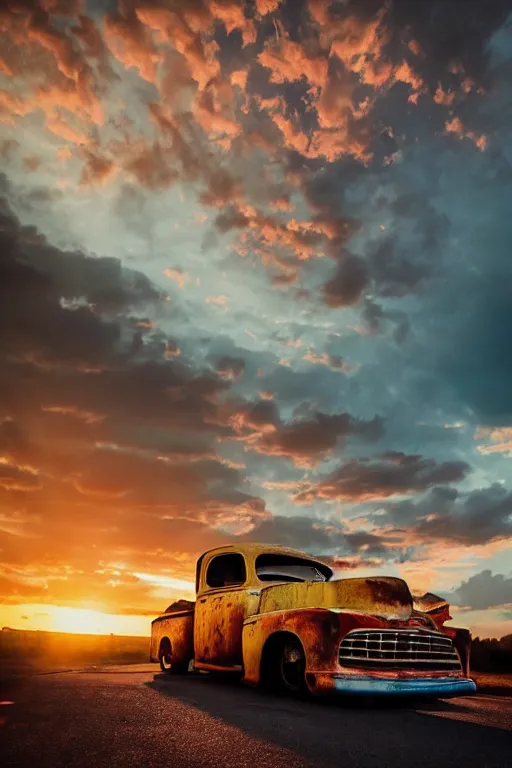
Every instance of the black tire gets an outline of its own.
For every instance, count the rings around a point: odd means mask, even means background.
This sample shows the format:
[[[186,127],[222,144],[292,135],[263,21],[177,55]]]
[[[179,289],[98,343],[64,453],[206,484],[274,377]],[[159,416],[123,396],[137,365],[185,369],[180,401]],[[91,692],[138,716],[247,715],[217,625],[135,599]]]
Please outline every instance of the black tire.
[[[265,689],[284,695],[302,697],[310,693],[306,683],[306,663],[304,650],[299,638],[292,634],[287,634],[270,640],[270,644],[266,650],[263,657],[262,681]]]
[[[170,641],[162,641],[160,645],[159,654],[159,662],[162,672],[169,675],[180,675],[188,673],[189,662],[173,662],[172,655],[172,649]]]

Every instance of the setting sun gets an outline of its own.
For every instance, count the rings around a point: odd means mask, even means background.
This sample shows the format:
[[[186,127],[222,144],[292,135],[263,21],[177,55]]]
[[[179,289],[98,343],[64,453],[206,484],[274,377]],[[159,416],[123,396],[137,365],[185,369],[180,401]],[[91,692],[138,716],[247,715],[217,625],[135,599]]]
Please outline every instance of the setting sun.
[[[1,606],[2,625],[14,628],[77,634],[105,635],[110,634],[136,636],[149,636],[151,617],[145,616],[108,614],[96,609],[68,607],[39,604],[27,604],[23,605]]]

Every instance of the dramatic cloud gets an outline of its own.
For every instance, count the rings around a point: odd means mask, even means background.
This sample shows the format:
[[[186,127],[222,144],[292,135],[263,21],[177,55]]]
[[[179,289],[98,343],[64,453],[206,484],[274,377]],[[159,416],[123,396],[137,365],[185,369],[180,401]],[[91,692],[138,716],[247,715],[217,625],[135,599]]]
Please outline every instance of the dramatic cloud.
[[[399,527],[411,528],[415,537],[419,539],[434,541],[443,541],[468,546],[481,546],[494,541],[507,540],[512,536],[512,494],[500,484],[468,493],[462,493],[455,488],[435,487],[428,495],[416,502],[408,500],[384,507],[385,516],[379,515],[380,522],[389,522]],[[449,479],[445,476],[441,482],[447,483]]]
[[[246,442],[246,448],[270,456],[278,456],[290,458],[299,466],[314,463],[332,453],[341,442],[351,436],[358,436],[367,440],[376,440],[383,435],[383,421],[377,417],[370,421],[363,421],[355,419],[346,413],[331,415],[317,412],[310,418],[298,419],[285,423],[281,422],[276,405],[272,402],[263,400],[239,411],[233,418],[233,424],[242,435],[241,439]]]
[[[392,452],[382,455],[374,460],[358,459],[350,461],[316,485],[297,495],[297,502],[310,502],[315,499],[354,501],[364,502],[385,499],[392,496],[418,493],[438,484],[458,482],[464,478],[470,468],[463,462],[440,462],[417,455],[406,455],[402,453]]]
[[[18,605],[30,600],[72,606],[89,599],[118,613],[148,615],[190,590],[195,560],[202,550],[232,540],[286,543],[326,557],[340,570],[403,573],[480,611],[506,604],[507,566],[512,538],[510,469],[512,410],[510,213],[512,188],[509,117],[512,45],[510,0],[432,0],[428,3],[376,0],[253,0],[151,0],[9,0],[0,11],[0,396],[0,600]],[[489,595],[485,607],[476,590],[485,583]]]
[[[485,570],[470,577],[467,581],[463,581],[453,594],[459,604],[470,609],[479,610],[507,604],[512,604],[512,577],[508,578],[501,574],[494,574],[489,570]]]

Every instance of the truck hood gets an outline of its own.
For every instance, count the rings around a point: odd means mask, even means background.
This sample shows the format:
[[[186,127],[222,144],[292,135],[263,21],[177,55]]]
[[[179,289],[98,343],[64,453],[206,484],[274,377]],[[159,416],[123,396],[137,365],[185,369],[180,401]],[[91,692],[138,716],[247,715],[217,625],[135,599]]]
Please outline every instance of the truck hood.
[[[383,577],[354,578],[328,582],[311,582],[278,584],[262,588],[258,613],[305,608],[320,608],[344,610],[365,613],[392,619],[409,619],[413,611],[413,599],[406,582],[399,578],[382,576]]]

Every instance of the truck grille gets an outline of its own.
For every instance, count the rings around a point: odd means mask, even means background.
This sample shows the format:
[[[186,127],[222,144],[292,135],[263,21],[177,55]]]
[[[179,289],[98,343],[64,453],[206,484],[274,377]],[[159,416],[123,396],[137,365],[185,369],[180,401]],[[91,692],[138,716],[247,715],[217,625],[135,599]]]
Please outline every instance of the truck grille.
[[[460,670],[461,666],[459,658],[451,639],[440,633],[420,630],[399,629],[401,630],[353,630],[346,635],[340,645],[339,662],[341,666],[387,669],[435,670]]]

